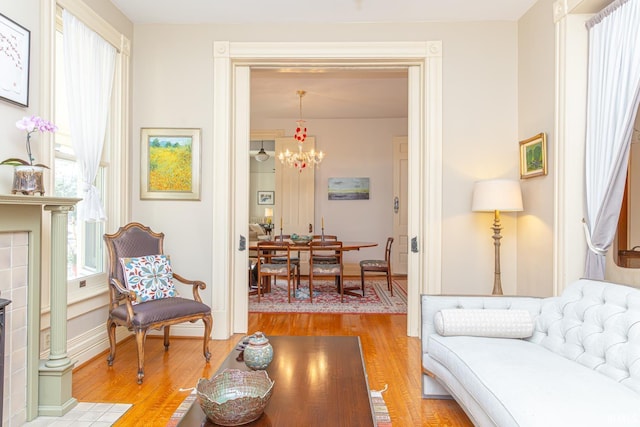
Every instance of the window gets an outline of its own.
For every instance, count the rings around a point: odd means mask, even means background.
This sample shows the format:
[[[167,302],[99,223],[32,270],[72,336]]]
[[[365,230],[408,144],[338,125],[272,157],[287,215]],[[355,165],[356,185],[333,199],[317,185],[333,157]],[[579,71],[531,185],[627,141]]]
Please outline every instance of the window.
[[[54,196],[82,198],[83,191],[78,162],[71,141],[71,135],[65,83],[64,57],[63,52],[64,30],[62,22],[62,9],[58,6],[56,14],[55,49],[53,64],[55,68],[53,93],[54,105],[53,117],[58,130],[54,135],[54,157],[53,162]],[[94,184],[98,190],[109,221],[120,225],[123,217],[119,195],[125,167],[117,159],[125,149],[122,145],[123,138],[113,137],[124,134],[121,129],[125,122],[118,119],[122,111],[123,94],[125,86],[121,77],[123,73],[117,68],[126,67],[127,61],[123,61],[122,54],[118,52],[116,63],[116,71],[111,99],[110,116],[107,123],[107,130],[99,168]],[[102,237],[109,223],[99,222],[78,221],[77,208],[69,213],[68,234],[67,274],[69,282],[69,291],[74,292],[85,285],[94,286],[106,285],[106,257]],[[92,26],[85,21],[86,26]]]

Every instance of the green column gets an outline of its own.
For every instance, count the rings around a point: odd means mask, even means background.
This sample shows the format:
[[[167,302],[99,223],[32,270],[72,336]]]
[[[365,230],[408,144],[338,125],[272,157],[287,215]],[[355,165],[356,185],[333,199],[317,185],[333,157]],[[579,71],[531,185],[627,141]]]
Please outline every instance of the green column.
[[[39,405],[39,415],[56,416],[62,416],[77,404],[77,400],[71,396],[72,388],[72,371],[74,364],[67,355],[67,236],[68,212],[73,210],[73,206],[48,205],[44,209],[51,212],[51,271],[50,294],[50,354],[47,361],[40,360],[39,373]]]

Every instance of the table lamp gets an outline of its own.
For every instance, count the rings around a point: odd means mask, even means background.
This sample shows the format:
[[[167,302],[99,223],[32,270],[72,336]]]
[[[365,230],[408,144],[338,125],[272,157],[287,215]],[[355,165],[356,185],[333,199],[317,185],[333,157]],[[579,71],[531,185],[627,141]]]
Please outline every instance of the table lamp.
[[[264,211],[264,215],[266,218],[266,222],[267,224],[271,224],[272,222],[273,212],[273,208],[265,208]]]
[[[499,179],[480,181],[476,182],[473,189],[472,208],[472,212],[494,212],[493,235],[495,250],[494,285],[492,295],[502,295],[500,264],[500,244],[501,234],[500,211],[505,211],[514,212],[523,210],[522,196],[519,181]]]

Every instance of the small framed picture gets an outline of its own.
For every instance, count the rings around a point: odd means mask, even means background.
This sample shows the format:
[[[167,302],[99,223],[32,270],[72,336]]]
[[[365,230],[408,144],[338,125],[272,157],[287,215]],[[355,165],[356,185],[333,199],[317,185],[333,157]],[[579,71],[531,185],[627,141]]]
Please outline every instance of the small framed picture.
[[[547,175],[547,156],[546,137],[545,133],[541,133],[520,142],[520,175],[521,179],[530,178],[543,175]]]
[[[274,191],[258,191],[257,194],[257,199],[258,205],[273,205],[274,203]]]
[[[8,101],[21,106],[28,107],[29,83],[30,49],[30,31],[0,13],[0,99]]]
[[[201,129],[177,128],[141,128],[141,178],[140,199],[189,200],[200,200],[200,159]]]

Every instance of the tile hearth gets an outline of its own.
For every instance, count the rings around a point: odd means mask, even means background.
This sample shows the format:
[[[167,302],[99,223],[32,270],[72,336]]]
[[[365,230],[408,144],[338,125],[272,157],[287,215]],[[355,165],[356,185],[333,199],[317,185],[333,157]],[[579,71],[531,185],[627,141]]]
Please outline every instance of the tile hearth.
[[[110,427],[133,405],[129,404],[124,404],[79,402],[78,405],[62,417],[40,416],[30,422],[25,423],[24,426],[33,427]]]

